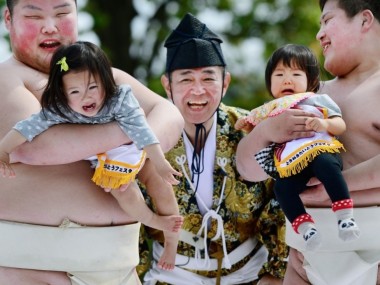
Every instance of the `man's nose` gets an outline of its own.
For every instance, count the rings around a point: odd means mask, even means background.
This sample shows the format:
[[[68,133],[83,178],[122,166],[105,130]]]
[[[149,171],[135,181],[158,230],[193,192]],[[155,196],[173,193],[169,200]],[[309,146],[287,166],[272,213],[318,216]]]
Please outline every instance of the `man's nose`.
[[[48,17],[50,18],[46,18],[44,21],[42,29],[42,33],[47,34],[52,34],[57,32],[58,30],[57,26],[56,25],[56,21],[52,18]]]
[[[323,29],[321,26],[320,28],[316,35],[316,39],[319,41],[322,40],[325,34]]]
[[[201,82],[195,82],[192,87],[192,94],[196,95],[200,95],[203,94],[205,89]]]

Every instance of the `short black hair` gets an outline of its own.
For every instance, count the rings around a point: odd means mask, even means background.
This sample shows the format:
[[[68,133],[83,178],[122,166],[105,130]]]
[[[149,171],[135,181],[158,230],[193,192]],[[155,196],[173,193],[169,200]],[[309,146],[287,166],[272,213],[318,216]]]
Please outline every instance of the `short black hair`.
[[[277,49],[268,60],[265,72],[265,80],[267,89],[271,95],[273,95],[271,92],[271,77],[273,72],[279,63],[282,62],[284,66],[291,67],[296,67],[305,72],[307,77],[307,92],[317,92],[319,88],[320,84],[320,67],[317,59],[314,53],[307,47],[303,45],[292,44],[288,44],[284,46]]]
[[[319,0],[319,4],[321,11],[322,11],[325,5],[328,1],[335,1],[338,3],[338,7],[344,10],[346,14],[349,18],[351,18],[358,14],[360,12],[367,9],[371,11],[377,20],[380,22],[380,1],[378,0]]]
[[[111,64],[105,53],[96,45],[92,43],[83,41],[79,41],[69,45],[64,45],[58,48],[53,55],[50,65],[50,72],[48,82],[41,98],[41,107],[66,118],[65,112],[71,112],[63,87],[63,76],[69,72],[74,71],[87,71],[97,79],[102,86],[105,92],[104,104],[117,92],[117,86],[114,79]],[[62,70],[62,66],[58,62],[62,60],[64,57],[68,67],[68,70]]]

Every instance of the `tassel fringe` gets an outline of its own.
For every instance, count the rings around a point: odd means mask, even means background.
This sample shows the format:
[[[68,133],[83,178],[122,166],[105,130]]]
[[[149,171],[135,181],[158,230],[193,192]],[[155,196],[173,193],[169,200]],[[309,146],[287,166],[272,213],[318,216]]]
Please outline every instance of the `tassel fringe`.
[[[98,154],[98,164],[94,174],[92,180],[95,184],[103,188],[117,189],[121,186],[135,181],[135,177],[142,167],[145,161],[146,154],[144,152],[140,161],[135,165],[131,165],[129,164],[111,160],[108,160],[105,154]]]
[[[288,163],[289,159],[293,157],[298,156],[299,151],[290,155],[286,158],[281,161],[279,161],[277,157],[274,158],[278,173],[281,178],[288,177],[299,173],[308,166],[309,163],[317,156],[322,153],[339,153],[341,149],[345,150],[343,145],[337,140],[333,140],[333,144],[317,146],[312,148],[305,153],[301,154],[295,159],[292,162]]]

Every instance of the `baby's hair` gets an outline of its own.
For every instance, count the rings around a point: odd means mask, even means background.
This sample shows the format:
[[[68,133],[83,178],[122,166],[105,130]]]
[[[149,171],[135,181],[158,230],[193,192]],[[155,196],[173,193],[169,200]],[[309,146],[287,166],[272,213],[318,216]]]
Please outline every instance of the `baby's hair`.
[[[104,104],[114,95],[117,90],[112,71],[111,64],[106,55],[98,46],[89,42],[79,41],[72,44],[59,47],[55,52],[52,57],[50,65],[50,72],[48,82],[41,99],[41,105],[43,109],[48,110],[63,117],[68,117],[64,114],[72,111],[68,104],[68,100],[64,91],[62,78],[66,74],[72,72],[77,72],[88,71],[97,81],[99,80],[98,84],[101,84],[105,93]],[[62,67],[62,63],[61,63],[63,58],[67,65],[67,69]]]
[[[272,74],[279,63],[282,63],[285,67],[297,68],[305,72],[307,79],[307,92],[317,92],[319,88],[320,84],[320,69],[318,61],[315,55],[308,47],[301,45],[292,44],[288,44],[284,46],[277,49],[268,60],[265,72],[265,77],[266,85],[267,89],[271,95],[273,95],[271,92],[271,78]]]

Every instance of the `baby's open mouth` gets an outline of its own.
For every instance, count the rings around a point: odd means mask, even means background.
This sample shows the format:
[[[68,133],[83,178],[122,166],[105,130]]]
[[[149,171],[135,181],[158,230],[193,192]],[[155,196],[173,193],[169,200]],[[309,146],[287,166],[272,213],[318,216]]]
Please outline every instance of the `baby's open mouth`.
[[[89,111],[94,109],[96,105],[94,102],[93,104],[87,105],[82,107],[84,111]]]

